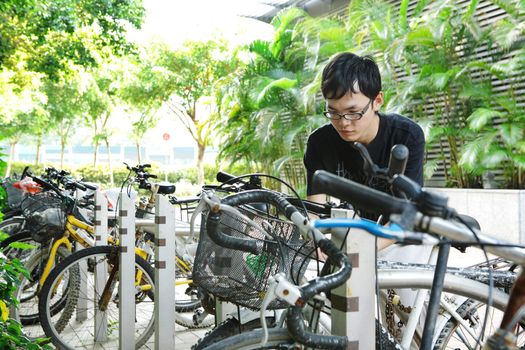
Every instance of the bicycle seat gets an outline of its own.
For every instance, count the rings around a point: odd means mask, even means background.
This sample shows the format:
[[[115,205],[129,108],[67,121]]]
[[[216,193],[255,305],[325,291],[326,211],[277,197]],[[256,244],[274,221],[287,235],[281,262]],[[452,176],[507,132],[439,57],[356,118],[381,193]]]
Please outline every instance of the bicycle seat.
[[[175,185],[171,183],[167,182],[163,182],[161,183],[157,183],[158,189],[157,193],[160,194],[173,194],[175,191]]]

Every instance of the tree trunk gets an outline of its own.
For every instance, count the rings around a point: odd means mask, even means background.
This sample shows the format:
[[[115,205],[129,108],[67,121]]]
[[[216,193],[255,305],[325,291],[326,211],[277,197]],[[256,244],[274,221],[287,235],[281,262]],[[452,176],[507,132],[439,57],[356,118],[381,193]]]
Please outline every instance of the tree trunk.
[[[61,141],[61,146],[60,163],[60,169],[63,169],[64,163],[64,156],[66,143],[64,138],[62,138]]]
[[[197,176],[198,174],[198,184],[202,186],[204,183],[204,165],[203,161],[205,149],[206,147],[204,144],[198,143],[197,167],[198,171]]]
[[[6,170],[5,177],[6,177],[10,176],[12,165],[12,164],[14,160],[15,151],[15,147],[17,143],[17,140],[12,140],[10,143],[10,148],[9,157]]]
[[[110,184],[112,188],[114,185],[114,180],[112,168],[111,157],[111,152],[109,143],[108,139],[105,139],[105,142],[107,150],[108,164],[109,174],[110,180]]]
[[[37,144],[35,160],[35,165],[36,167],[39,163],[40,156],[40,152],[42,140],[42,134],[38,134],[37,140]]]
[[[97,157],[99,145],[99,142],[96,142],[94,146],[95,146],[94,152],[93,157],[94,155],[93,161],[94,159],[93,164],[95,168],[97,165],[97,161],[98,161]]]
[[[141,164],[141,160],[140,147],[140,143],[138,142],[136,142],[137,152],[137,156],[138,164]]]

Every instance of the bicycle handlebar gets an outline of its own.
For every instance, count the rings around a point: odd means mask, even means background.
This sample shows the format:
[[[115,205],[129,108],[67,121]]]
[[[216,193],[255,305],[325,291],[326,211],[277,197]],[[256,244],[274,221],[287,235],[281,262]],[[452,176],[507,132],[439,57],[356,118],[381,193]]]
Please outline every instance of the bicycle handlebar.
[[[345,336],[333,336],[319,335],[308,332],[305,328],[301,309],[313,296],[323,291],[328,291],[342,284],[350,277],[352,268],[347,256],[338,249],[334,243],[326,239],[318,230],[316,234],[312,234],[322,252],[326,254],[328,258],[338,269],[330,275],[320,277],[299,288],[301,293],[301,297],[296,304],[288,309],[287,318],[288,329],[292,337],[297,341],[309,347],[331,349],[345,348],[348,341]],[[307,230],[307,218],[302,215],[296,207],[291,204],[282,196],[277,193],[265,190],[250,190],[231,195],[221,200],[218,207],[212,207],[206,223],[209,237],[217,244],[224,247],[256,254],[261,253],[255,241],[228,236],[222,232],[218,228],[222,213],[220,208],[221,204],[234,207],[252,203],[270,203],[276,206],[279,212],[284,213],[287,219],[293,222],[302,230]]]
[[[406,166],[408,160],[409,152],[408,148],[402,144],[397,144],[392,147],[389,160],[387,173],[389,178],[393,178],[396,175],[400,174],[404,174]]]
[[[300,214],[298,210],[281,196],[274,192],[263,190],[251,190],[233,194],[220,200],[220,203],[228,206],[235,207],[246,204],[255,203],[270,203],[276,206],[279,211],[285,214],[290,221],[294,213]],[[212,208],[206,222],[209,237],[217,244],[224,247],[236,250],[240,250],[254,254],[259,254],[261,248],[257,246],[255,241],[228,236],[218,229],[222,214],[219,208]]]
[[[51,183],[44,180],[36,176],[32,176],[33,181],[34,181],[38,184],[44,188],[54,191],[56,194],[60,196],[60,198],[64,198],[64,196],[61,192],[60,189]]]
[[[335,175],[323,170],[317,170],[313,176],[313,187],[320,193],[325,193],[329,195],[351,203],[365,210],[379,214],[400,214],[411,204],[407,202],[371,188],[341,177]]]

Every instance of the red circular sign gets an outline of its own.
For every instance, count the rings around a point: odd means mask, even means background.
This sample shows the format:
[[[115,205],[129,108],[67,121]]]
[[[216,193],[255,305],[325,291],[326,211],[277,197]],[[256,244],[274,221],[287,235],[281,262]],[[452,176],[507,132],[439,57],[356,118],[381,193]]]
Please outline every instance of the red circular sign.
[[[166,141],[170,139],[170,134],[168,133],[164,133],[162,136],[165,141],[166,139]]]

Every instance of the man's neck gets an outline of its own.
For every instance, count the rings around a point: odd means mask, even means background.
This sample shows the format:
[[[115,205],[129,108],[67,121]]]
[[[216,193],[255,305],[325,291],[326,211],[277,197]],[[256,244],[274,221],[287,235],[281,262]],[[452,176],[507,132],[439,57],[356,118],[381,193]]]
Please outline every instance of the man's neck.
[[[374,118],[368,131],[359,142],[365,145],[369,144],[374,140],[378,133],[379,129],[380,122],[380,118],[378,114],[376,114],[378,113],[374,114]]]

